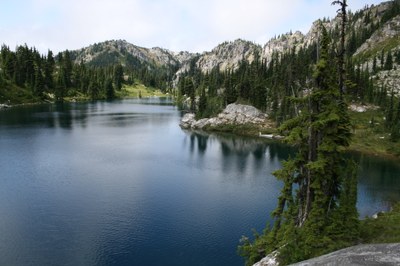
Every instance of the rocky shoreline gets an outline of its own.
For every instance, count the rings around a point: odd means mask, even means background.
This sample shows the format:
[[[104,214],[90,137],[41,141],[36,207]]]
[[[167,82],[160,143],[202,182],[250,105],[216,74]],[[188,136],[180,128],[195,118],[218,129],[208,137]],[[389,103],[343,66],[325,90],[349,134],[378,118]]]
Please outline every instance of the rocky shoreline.
[[[229,126],[246,126],[248,125],[256,127],[260,129],[274,129],[275,125],[273,121],[269,119],[268,115],[262,112],[256,108],[252,106],[232,103],[227,106],[224,110],[215,117],[196,120],[194,113],[188,113],[183,116],[180,122],[180,127],[184,129],[205,130],[217,130],[224,127]]]
[[[0,104],[0,111],[2,109],[6,109],[12,107],[10,105],[4,104]]]

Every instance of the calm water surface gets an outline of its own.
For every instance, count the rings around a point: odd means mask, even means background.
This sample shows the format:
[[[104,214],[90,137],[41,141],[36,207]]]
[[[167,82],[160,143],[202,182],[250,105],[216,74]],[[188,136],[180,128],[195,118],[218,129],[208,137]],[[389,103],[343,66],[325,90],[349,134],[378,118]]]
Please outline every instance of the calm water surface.
[[[168,100],[155,98],[105,102],[21,107],[0,111],[0,265],[208,265],[243,265],[243,261],[235,252],[241,235],[251,235],[251,228],[261,231],[269,219],[269,214],[275,206],[281,185],[270,173],[280,167],[280,160],[287,158],[290,149],[282,145],[254,139],[193,133],[181,130],[178,125],[181,114]],[[360,162],[359,201],[358,205],[361,216],[369,215],[379,210],[388,208],[390,202],[400,199],[400,165],[391,162],[364,156],[356,156]]]

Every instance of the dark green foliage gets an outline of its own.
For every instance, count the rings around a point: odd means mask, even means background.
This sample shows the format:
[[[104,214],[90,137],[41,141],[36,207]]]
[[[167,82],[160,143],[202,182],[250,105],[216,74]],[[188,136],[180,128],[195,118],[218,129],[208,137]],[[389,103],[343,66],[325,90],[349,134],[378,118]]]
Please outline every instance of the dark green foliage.
[[[121,90],[123,81],[124,81],[123,72],[123,68],[121,64],[117,64],[114,68],[114,74],[113,72],[114,80],[114,85],[116,90]]]
[[[391,134],[390,139],[392,142],[396,142],[400,140],[400,97],[398,100],[396,113],[392,116],[394,117],[393,120],[391,128]]]
[[[203,117],[207,107],[207,99],[205,90],[203,87],[201,94],[199,98],[198,111],[198,116]]]
[[[395,53],[395,60],[396,64],[400,64],[400,50],[397,50]]]
[[[393,207],[392,211],[387,213],[379,213],[377,219],[368,218],[362,221],[360,225],[360,236],[363,243],[396,243],[400,242],[400,203],[396,203]]]
[[[275,223],[272,229],[260,239],[256,238],[253,246],[247,242],[241,249],[252,264],[256,258],[275,250],[279,250],[279,260],[283,265],[323,254],[327,252],[354,244],[358,239],[358,216],[356,208],[357,192],[356,168],[354,164],[344,159],[341,151],[350,144],[351,127],[346,105],[342,99],[343,91],[341,77],[345,73],[340,65],[341,61],[335,61],[329,50],[329,39],[327,31],[322,27],[322,36],[320,52],[320,58],[315,68],[313,76],[315,81],[313,89],[305,98],[292,101],[302,107],[302,112],[293,118],[284,122],[280,129],[288,134],[286,141],[291,144],[297,146],[298,152],[296,156],[284,163],[282,168],[274,173],[284,184],[278,200],[278,206],[272,214],[275,219]],[[338,72],[335,72],[335,62],[339,62],[337,66]],[[260,243],[265,244],[263,248],[258,247]],[[345,6],[346,2],[339,2]]]
[[[252,241],[247,237],[243,236],[240,240],[240,245],[238,248],[238,254],[243,257],[247,258],[245,265],[250,266],[259,261],[265,256],[266,248],[267,246],[271,246],[273,244],[273,240],[270,236],[271,231],[268,224],[262,235],[258,234],[254,229],[253,232],[253,236],[254,240]]]
[[[180,78],[178,85],[178,91],[180,95],[189,95],[187,89],[184,88],[185,81],[188,77],[192,80],[195,91],[195,95],[200,96],[203,88],[206,88],[207,106],[206,110],[214,110],[207,113],[216,115],[215,111],[220,110],[225,106],[231,103],[238,102],[255,106],[261,110],[270,112],[272,117],[280,121],[286,120],[296,114],[297,105],[290,101],[289,98],[296,97],[302,93],[304,87],[308,85],[312,72],[312,64],[315,63],[317,46],[313,45],[307,48],[301,49],[296,53],[292,50],[279,56],[275,54],[270,62],[263,61],[257,57],[250,63],[243,59],[238,68],[235,72],[229,69],[222,73],[218,66],[208,73],[203,73],[194,67],[197,59],[194,59],[193,68]],[[217,98],[221,100],[210,100]],[[180,96],[180,100],[184,99]]]
[[[393,90],[392,89],[390,100],[389,99],[389,104],[386,110],[386,116],[385,125],[388,129],[392,128],[392,127],[394,123],[394,119],[395,115],[394,110],[395,107],[394,106],[395,95]]]
[[[384,70],[391,70],[393,67],[393,59],[391,51],[390,50],[387,54],[386,61],[385,60]]]
[[[383,24],[396,16],[400,14],[400,0],[392,0],[390,4],[390,6],[383,15],[381,21],[382,25]]]
[[[111,100],[115,98],[115,94],[113,85],[111,79],[107,79],[105,83],[105,86],[106,96],[108,100]]]
[[[53,53],[49,50],[46,56],[41,56],[37,50],[26,46],[18,46],[15,51],[11,51],[7,46],[3,45],[0,52],[0,81],[11,85],[2,88],[0,90],[20,88],[30,90],[33,97],[36,97],[36,101],[53,99],[53,94],[56,101],[62,101],[67,97],[75,97],[76,94],[83,95],[92,99],[110,99],[115,97],[114,91],[114,87],[120,90],[124,81],[124,72],[123,67],[119,64],[115,66],[101,67],[94,67],[88,66],[83,63],[75,64],[72,60],[73,55],[68,50],[59,54],[54,58]],[[6,95],[13,95],[11,92]],[[112,82],[110,87],[109,81]],[[8,99],[0,99],[3,101]]]

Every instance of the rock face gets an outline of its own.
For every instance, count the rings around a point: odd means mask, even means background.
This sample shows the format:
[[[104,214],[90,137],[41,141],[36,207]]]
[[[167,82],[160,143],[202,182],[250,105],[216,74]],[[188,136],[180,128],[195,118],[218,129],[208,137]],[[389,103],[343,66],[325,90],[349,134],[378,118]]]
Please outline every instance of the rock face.
[[[245,60],[250,63],[256,58],[256,54],[261,55],[262,49],[259,45],[246,41],[238,39],[233,42],[225,42],[219,45],[210,52],[205,53],[200,57],[196,64],[197,68],[201,69],[203,73],[209,72],[215,67],[219,66],[220,71],[225,71],[229,69],[235,70],[239,67],[239,63],[243,60]]]
[[[209,73],[218,67],[219,71],[237,70],[242,61],[252,62],[257,59],[267,64],[273,59],[279,60],[284,53],[297,52],[314,44],[320,39],[320,27],[321,23],[328,31],[334,31],[339,28],[340,19],[337,15],[335,18],[318,20],[313,23],[309,31],[304,34],[300,31],[290,32],[271,39],[263,46],[247,41],[239,39],[222,43],[210,51],[202,53],[174,52],[160,48],[146,48],[137,46],[122,40],[115,40],[98,43],[82,49],[71,52],[71,57],[77,63],[83,62],[97,66],[105,66],[119,63],[132,67],[142,64],[150,69],[161,69],[171,77],[173,86],[176,87],[181,76],[190,71],[199,71],[203,73]],[[360,63],[360,68],[372,70],[374,56],[378,66],[383,65],[380,57],[381,51],[384,51],[385,59],[389,50],[393,53],[400,50],[400,16],[394,17],[386,21],[382,20],[387,10],[391,9],[391,0],[375,6],[367,6],[355,13],[349,12],[348,27],[354,30],[354,37],[349,33],[347,40],[351,41],[363,32],[369,30],[368,39],[361,43],[357,43],[356,51],[353,55]],[[400,95],[400,65],[398,60],[393,60],[393,68],[385,70],[381,67],[374,73],[372,78],[378,87],[394,88],[394,92]]]
[[[85,62],[83,63],[100,62],[110,60],[110,58],[116,62],[120,62],[124,64],[128,57],[132,57],[142,62],[154,64],[158,66],[172,66],[177,67],[194,56],[193,54],[186,52],[175,53],[166,49],[160,48],[159,47],[149,48],[140,47],[132,44],[124,40],[113,40],[91,45],[82,49],[71,52],[76,63]]]
[[[328,266],[351,265],[361,265],[365,266],[374,265],[400,265],[400,243],[396,243],[392,244],[371,244],[354,246],[336,251],[316,258],[293,264],[291,266]],[[262,260],[252,266],[277,266],[276,257],[276,252],[273,252]]]
[[[366,265],[364,266],[373,265],[400,265],[400,242],[395,244],[386,244],[364,245],[360,245],[344,249],[325,255],[305,261],[299,263],[293,264],[298,266],[337,265]]]
[[[276,250],[265,257],[260,261],[254,264],[253,266],[277,266],[280,264],[277,261],[277,257],[278,253]]]
[[[236,104],[230,104],[216,117],[210,118],[206,118],[198,120],[195,119],[195,115],[191,113],[184,115],[180,123],[180,127],[187,129],[202,129],[206,127],[215,128],[220,126],[229,125],[244,125],[248,124],[261,125],[265,125],[269,123],[268,116],[259,110],[254,107],[246,105]]]

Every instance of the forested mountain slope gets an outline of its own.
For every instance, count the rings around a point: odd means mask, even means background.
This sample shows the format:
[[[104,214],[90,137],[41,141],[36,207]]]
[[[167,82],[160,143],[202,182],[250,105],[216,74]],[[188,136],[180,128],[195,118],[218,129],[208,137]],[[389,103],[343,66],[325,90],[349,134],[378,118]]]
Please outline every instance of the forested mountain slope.
[[[185,52],[174,52],[161,48],[146,48],[137,46],[122,40],[113,40],[95,44],[75,51],[66,51],[54,56],[51,52],[45,56],[40,54],[33,48],[21,46],[12,51],[8,46],[2,45],[0,60],[0,103],[13,102],[13,97],[21,101],[33,101],[42,99],[53,100],[47,95],[56,95],[53,99],[59,99],[77,92],[88,95],[92,98],[106,97],[106,79],[110,80],[114,90],[120,87],[120,82],[132,82],[137,79],[145,84],[173,93],[182,100],[190,96],[194,110],[204,116],[214,114],[228,104],[237,101],[247,102],[270,113],[279,122],[295,114],[297,107],[288,101],[288,97],[301,96],[311,87],[312,73],[318,57],[318,44],[321,26],[326,28],[332,40],[331,53],[336,54],[339,40],[339,17],[333,19],[323,18],[314,22],[307,33],[289,32],[273,38],[262,46],[242,39],[223,42],[212,50],[201,54]],[[349,11],[346,35],[346,62],[348,71],[347,76],[349,80],[348,91],[353,100],[363,103],[370,103],[385,106],[392,93],[395,97],[399,93],[400,35],[400,2],[395,0],[362,9],[353,13]],[[209,100],[199,105],[199,99],[201,95]]]

